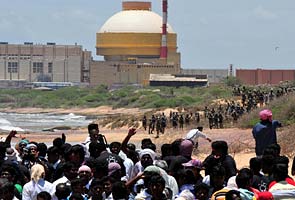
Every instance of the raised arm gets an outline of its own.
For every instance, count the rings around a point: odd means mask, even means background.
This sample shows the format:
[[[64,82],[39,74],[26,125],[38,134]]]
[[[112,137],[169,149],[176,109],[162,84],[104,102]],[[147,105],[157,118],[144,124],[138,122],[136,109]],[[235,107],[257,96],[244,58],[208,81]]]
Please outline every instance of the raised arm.
[[[131,137],[136,134],[136,130],[135,128],[131,128],[131,130],[130,128],[126,137],[125,137],[123,141],[121,146],[121,150],[126,154],[128,155],[128,150],[127,145]]]
[[[11,141],[12,137],[16,137],[17,131],[13,130],[8,134],[8,136],[6,138],[5,142],[8,147],[11,147]]]

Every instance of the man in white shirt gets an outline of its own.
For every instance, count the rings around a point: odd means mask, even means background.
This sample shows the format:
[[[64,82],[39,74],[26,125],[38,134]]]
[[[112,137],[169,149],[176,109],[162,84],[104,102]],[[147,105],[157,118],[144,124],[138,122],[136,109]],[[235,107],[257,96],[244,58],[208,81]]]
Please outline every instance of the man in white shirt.
[[[197,127],[197,129],[193,129],[188,132],[184,138],[185,139],[187,139],[193,141],[195,143],[195,147],[197,150],[198,144],[198,138],[200,137],[205,139],[209,141],[210,142],[212,141],[207,135],[202,132],[203,131],[203,127]]]

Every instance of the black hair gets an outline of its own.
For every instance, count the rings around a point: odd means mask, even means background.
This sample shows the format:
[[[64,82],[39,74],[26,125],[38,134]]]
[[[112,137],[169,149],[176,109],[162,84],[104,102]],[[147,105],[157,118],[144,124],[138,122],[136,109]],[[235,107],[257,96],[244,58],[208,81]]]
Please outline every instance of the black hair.
[[[272,171],[272,168],[275,161],[275,157],[272,155],[263,155],[261,161],[262,170],[265,174],[266,173],[270,174]],[[271,171],[267,171],[267,172],[264,170],[271,170]]]
[[[180,145],[182,141],[182,139],[177,139],[171,143],[172,153],[172,155],[176,156],[180,154]]]
[[[162,145],[161,148],[162,157],[168,156],[171,155],[172,151],[172,145],[167,143],[166,143]]]
[[[101,152],[106,150],[106,145],[103,143],[94,142],[90,142],[89,146],[89,150],[88,150],[90,154],[90,156],[94,157],[98,157],[99,156]]]
[[[210,187],[206,184],[204,183],[200,183],[196,185],[195,184],[195,188],[194,192],[195,190],[194,194],[196,198],[200,197],[197,195],[199,195],[198,191],[200,190],[204,190],[206,195],[208,195],[204,198],[208,197],[206,198],[208,199]]]
[[[4,159],[6,151],[6,147],[7,148],[10,146],[6,144],[8,143],[2,142],[0,142],[0,160]]]
[[[89,124],[88,127],[88,133],[90,133],[90,131],[94,129],[98,131],[99,131],[98,124],[91,123],[93,124]]]
[[[44,199],[45,200],[51,200],[52,198],[50,194],[46,191],[43,191],[37,194],[37,199],[40,198]]]
[[[273,176],[275,180],[275,181],[279,182],[280,181],[284,181],[288,176],[288,165],[284,164],[275,164],[273,168]]]
[[[84,164],[85,165],[89,166],[91,169],[95,168],[96,162],[95,158],[91,157],[87,159],[86,160]]]
[[[115,200],[124,199],[128,199],[128,197],[129,193],[127,188],[125,184],[123,182],[119,181],[117,182],[115,182],[112,186],[112,191],[113,199]]]
[[[177,177],[184,179],[186,185],[187,184],[194,184],[196,181],[193,171],[190,169],[182,169],[177,172]]]
[[[90,188],[92,188],[99,185],[103,187],[103,183],[102,179],[96,178],[92,180],[91,183]]]
[[[83,161],[84,161],[85,156],[85,152],[83,146],[78,144],[74,144],[76,145],[71,146],[70,150],[69,148],[68,150],[65,154],[65,160],[67,161],[71,160],[69,158],[71,154],[78,154],[80,157],[82,162]]]
[[[209,192],[210,187],[208,185],[204,183],[200,183],[200,184],[195,185],[195,191],[197,191],[201,189],[203,189],[207,192]]]
[[[150,149],[154,151],[156,151],[156,145],[153,143],[149,143],[151,144],[147,144],[145,147],[145,148]]]
[[[251,170],[247,168],[242,168],[238,173],[236,177],[236,183],[238,187],[238,188],[242,188],[246,189],[251,185],[251,181],[253,177],[253,174]]]
[[[120,148],[121,147],[121,143],[119,142],[112,142],[111,144],[110,142],[109,148],[112,148],[114,146],[118,146]]]
[[[149,182],[149,186],[157,184],[160,184],[161,186],[165,186],[165,181],[163,177],[160,175],[159,174],[151,176],[151,178]]]
[[[228,191],[225,195],[225,199],[228,200],[235,200],[235,198],[233,198],[233,195],[237,195],[235,196],[240,197],[240,192],[237,190],[232,190]]]
[[[73,168],[77,168],[78,170],[79,166],[77,163],[69,161],[68,161],[64,163],[66,164],[63,165],[63,171],[69,171]]]
[[[73,193],[70,197],[69,200],[84,200],[83,196],[81,194],[77,193]]]
[[[56,185],[56,189],[55,194],[58,199],[65,199],[70,195],[71,191],[71,189],[70,184],[62,183],[60,183]]]
[[[275,158],[275,163],[278,164],[286,164],[288,167],[289,163],[289,158],[285,156],[279,156]]]
[[[39,153],[38,156],[42,157],[46,157],[47,149],[47,145],[44,143],[39,143],[38,142],[37,147]]]
[[[136,149],[136,148],[135,144],[132,143],[128,143],[127,146],[128,149],[131,150],[135,151]]]
[[[250,166],[250,169],[254,171],[252,172],[259,172],[261,169],[261,159],[257,157],[252,157],[254,158],[251,158],[249,162]]]
[[[198,126],[197,129],[202,132],[203,130],[203,126]]]
[[[72,180],[71,179],[71,184],[72,190],[75,186],[82,185],[83,185],[83,180],[80,178],[76,178]]]
[[[2,196],[4,194],[10,193],[10,194],[14,193],[14,185],[13,183],[8,181],[5,177],[5,180],[4,178],[0,178],[0,195]]]
[[[107,161],[103,162],[101,160],[97,160],[96,158],[95,163],[96,163],[95,166],[94,177],[97,178],[102,178],[103,176],[107,176],[108,174],[108,163]]]
[[[9,165],[4,165],[0,171],[2,172],[7,171],[8,172],[13,176],[15,176],[17,172],[15,168],[13,166]]]
[[[222,141],[216,141],[212,142],[211,146],[212,148],[212,149],[220,151],[223,155],[227,155],[228,153],[228,146],[226,141],[220,140]]]
[[[53,146],[58,147],[56,148],[61,148],[61,147],[64,143],[62,139],[63,138],[55,138],[53,141]]]
[[[275,157],[276,157],[280,155],[281,148],[279,144],[272,144],[268,145],[265,149],[264,148],[263,155],[271,155]]]
[[[142,149],[146,147],[143,147],[148,144],[151,144],[152,142],[150,138],[146,138],[142,139],[141,143]]]
[[[219,176],[225,176],[226,174],[225,168],[222,166],[214,166],[212,169],[211,174],[210,172],[210,177]]]
[[[147,189],[148,188],[150,181],[152,177],[153,176],[160,175],[156,172],[150,171],[144,171],[144,185]]]
[[[47,149],[47,154],[59,154],[59,148],[55,146],[52,146]]]

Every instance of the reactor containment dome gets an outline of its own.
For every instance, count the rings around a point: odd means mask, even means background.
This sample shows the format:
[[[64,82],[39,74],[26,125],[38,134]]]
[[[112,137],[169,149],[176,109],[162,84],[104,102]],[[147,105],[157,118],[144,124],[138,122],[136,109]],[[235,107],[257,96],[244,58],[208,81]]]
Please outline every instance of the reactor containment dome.
[[[162,31],[163,21],[161,16],[156,13],[151,11],[151,2],[123,2],[123,10],[115,14],[107,20],[97,33],[96,36],[96,54],[99,55],[104,56],[105,60],[126,60],[130,57],[145,58],[151,58],[155,59],[160,57]],[[167,42],[168,54],[174,54],[177,50],[177,35],[168,23],[167,28]]]

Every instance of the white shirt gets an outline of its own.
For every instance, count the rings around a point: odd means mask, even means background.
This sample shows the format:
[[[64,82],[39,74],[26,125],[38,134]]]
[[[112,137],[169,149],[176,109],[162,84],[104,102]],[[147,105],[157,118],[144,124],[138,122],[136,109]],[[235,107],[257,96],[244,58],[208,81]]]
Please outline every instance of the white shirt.
[[[189,131],[186,135],[184,139],[187,139],[195,141],[196,140],[200,137],[206,139],[208,139],[207,135],[203,133],[197,129],[193,129]]]
[[[43,191],[45,191],[47,192],[53,197],[55,193],[55,188],[52,183],[49,182],[44,180],[45,179],[40,179],[37,183],[33,181],[33,180],[25,184],[23,188],[22,195],[22,200],[36,200],[37,198],[37,194]]]
[[[54,186],[55,187],[60,183],[64,183],[71,182],[64,176],[58,179],[52,183]]]
[[[131,180],[133,177],[133,171],[134,165],[133,161],[129,158],[126,157],[126,158],[123,163],[125,167],[126,171],[126,176],[127,180]]]

